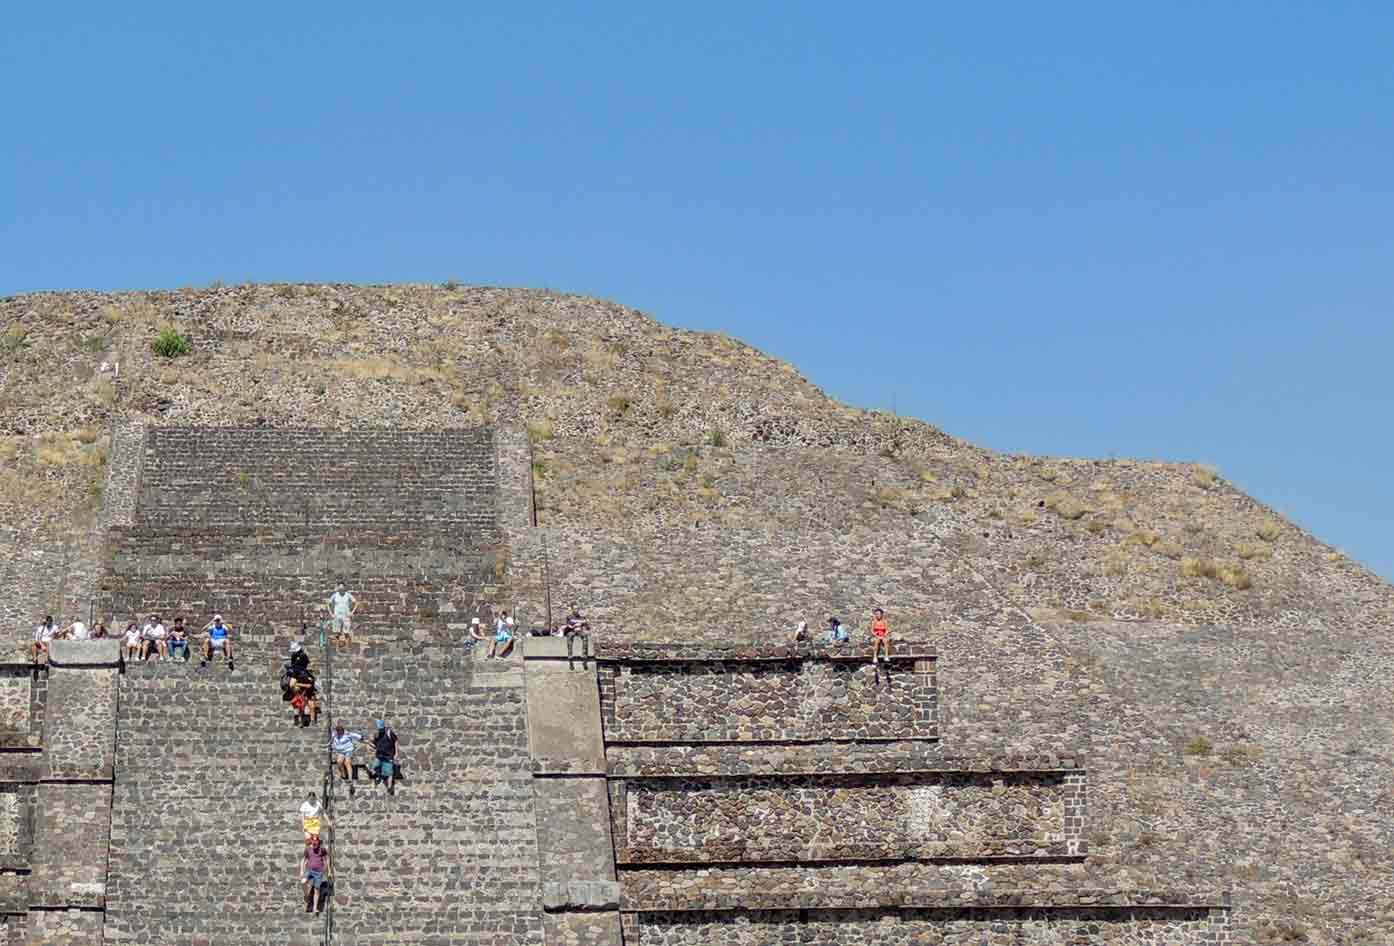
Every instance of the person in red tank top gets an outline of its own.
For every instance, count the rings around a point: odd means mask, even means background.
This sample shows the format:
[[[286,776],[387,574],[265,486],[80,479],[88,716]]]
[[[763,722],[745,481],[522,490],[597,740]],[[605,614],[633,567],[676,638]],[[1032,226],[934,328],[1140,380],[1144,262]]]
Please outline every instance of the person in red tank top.
[[[873,664],[877,661],[879,655],[883,652],[888,661],[891,654],[890,642],[888,626],[882,609],[876,608],[873,612],[873,619],[871,630],[873,641]]]

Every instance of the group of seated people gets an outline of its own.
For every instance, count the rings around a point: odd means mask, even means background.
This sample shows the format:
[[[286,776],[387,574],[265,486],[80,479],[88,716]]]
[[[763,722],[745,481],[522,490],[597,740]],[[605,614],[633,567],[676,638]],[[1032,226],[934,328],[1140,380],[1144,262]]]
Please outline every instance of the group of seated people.
[[[487,658],[506,657],[511,653],[515,643],[516,631],[515,621],[506,610],[495,613],[495,630],[492,638],[485,632],[480,619],[476,617],[472,619],[468,636],[463,643],[468,650],[480,642],[491,639],[491,646]],[[574,606],[564,623],[545,628],[534,628],[529,631],[529,636],[553,636],[566,638],[569,656],[574,653],[574,644],[577,639],[582,640],[582,656],[588,656],[590,652],[590,626],[578,607]]]
[[[76,620],[62,627],[56,625],[51,615],[46,615],[35,628],[31,648],[31,659],[37,663],[47,658],[50,643],[54,640],[66,640],[83,641],[104,639],[110,637],[104,624],[98,622],[90,629],[84,621]]]
[[[190,635],[182,615],[176,616],[174,624],[167,629],[158,614],[151,614],[141,625],[133,621],[128,623],[122,635],[123,657],[127,660],[159,661],[180,659],[187,661],[191,658]],[[230,625],[225,625],[221,614],[215,614],[212,620],[200,630],[205,636],[200,669],[204,668],[216,655],[225,659],[229,670],[234,668]]]
[[[891,654],[890,633],[883,609],[879,608],[873,609],[869,633],[873,649],[872,660],[889,659]],[[827,626],[823,635],[817,642],[828,645],[846,645],[851,639],[852,629],[834,616],[829,616]],[[795,628],[794,637],[796,643],[813,641],[813,636],[805,621],[799,621]]]

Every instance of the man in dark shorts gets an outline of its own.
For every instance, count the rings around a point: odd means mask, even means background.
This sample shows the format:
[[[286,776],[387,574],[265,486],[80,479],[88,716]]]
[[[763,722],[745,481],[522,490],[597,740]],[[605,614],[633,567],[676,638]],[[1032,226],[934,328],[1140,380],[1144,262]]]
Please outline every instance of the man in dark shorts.
[[[395,794],[397,745],[398,741],[395,731],[388,727],[383,719],[378,719],[376,725],[376,730],[373,741],[375,756],[372,771],[373,779],[385,781],[389,795]]]

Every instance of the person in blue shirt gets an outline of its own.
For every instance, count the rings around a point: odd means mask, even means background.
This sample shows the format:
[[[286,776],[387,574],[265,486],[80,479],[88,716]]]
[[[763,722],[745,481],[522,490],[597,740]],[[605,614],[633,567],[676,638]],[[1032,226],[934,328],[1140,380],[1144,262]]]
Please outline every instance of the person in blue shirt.
[[[201,669],[214,659],[215,651],[221,653],[227,661],[227,666],[230,671],[234,669],[232,643],[230,639],[231,628],[223,623],[222,614],[215,614],[213,619],[204,629],[207,633],[204,658],[199,665]]]

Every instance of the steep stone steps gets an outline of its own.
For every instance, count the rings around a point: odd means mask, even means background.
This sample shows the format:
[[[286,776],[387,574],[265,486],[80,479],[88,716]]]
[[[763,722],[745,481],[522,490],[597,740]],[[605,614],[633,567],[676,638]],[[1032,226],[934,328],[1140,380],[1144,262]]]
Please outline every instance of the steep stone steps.
[[[202,671],[181,662],[131,665],[121,680],[106,926],[109,941],[148,944],[319,943],[323,933],[314,916],[305,916],[297,872],[303,841],[297,810],[309,791],[320,791],[326,760],[324,727],[293,727],[276,683],[280,653],[243,652],[233,672],[219,662]]]
[[[339,870],[334,922],[336,944],[484,943],[538,943],[542,942],[535,815],[521,674],[517,661],[488,661],[453,649],[428,649],[417,654],[335,658],[334,715],[370,737],[374,720],[384,717],[398,733],[407,776],[393,797],[362,779],[352,800],[341,782],[335,785],[335,828]],[[372,758],[370,745],[359,749],[363,763]]]

